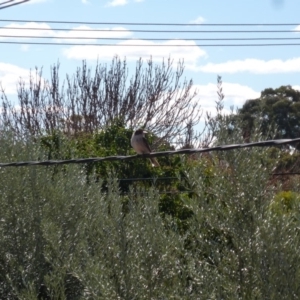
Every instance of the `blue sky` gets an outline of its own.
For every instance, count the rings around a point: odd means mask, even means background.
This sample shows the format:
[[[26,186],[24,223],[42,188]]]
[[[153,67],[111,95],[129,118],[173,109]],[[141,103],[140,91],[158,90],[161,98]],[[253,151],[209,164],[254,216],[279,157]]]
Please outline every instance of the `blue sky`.
[[[100,25],[76,24],[53,24],[46,21],[113,22],[172,23],[194,24],[247,23],[265,24],[270,23],[291,23],[300,24],[299,12],[300,8],[300,0],[229,0],[225,1],[215,0],[175,0],[171,1],[161,0],[32,0],[27,3],[0,10],[0,27],[22,27],[24,30],[0,29],[0,41],[22,41],[24,44],[0,44],[0,82],[7,95],[13,99],[16,92],[16,86],[19,76],[28,81],[29,70],[38,67],[43,67],[43,75],[48,80],[50,67],[60,61],[60,78],[65,79],[65,74],[74,74],[77,67],[81,66],[82,60],[86,60],[89,67],[93,68],[97,62],[109,64],[114,55],[119,55],[122,59],[126,57],[130,68],[134,68],[135,63],[140,56],[146,61],[151,56],[157,64],[171,56],[174,61],[174,67],[179,59],[185,59],[185,77],[192,78],[199,95],[199,100],[204,110],[211,111],[216,99],[216,75],[222,75],[226,109],[230,106],[240,107],[246,100],[258,97],[262,90],[270,87],[274,88],[288,84],[300,90],[300,46],[244,47],[190,47],[191,44],[207,44],[218,43],[213,41],[198,41],[185,39],[206,38],[254,38],[287,37],[300,38],[300,32],[276,33],[192,33],[148,33],[132,32],[132,29],[183,30],[275,30],[300,30],[300,26],[294,25],[275,27],[254,26],[250,27],[229,27],[225,26],[209,27],[191,25],[174,27],[160,26]],[[80,36],[91,37],[86,43],[105,42],[94,39],[100,35],[94,32],[75,32],[74,29],[93,29],[112,29],[112,31],[101,33],[101,37],[137,38],[139,41],[114,41],[121,44],[140,43],[144,47],[114,47],[76,46],[60,45],[64,42],[85,42],[82,40],[66,40],[61,37],[76,37]],[[56,37],[46,40],[38,40],[56,42],[58,46],[25,44],[35,39],[26,39],[1,37],[1,35],[34,35]],[[248,41],[247,43],[300,43],[300,40],[274,41]],[[166,38],[166,41],[144,41],[143,38]],[[50,30],[27,31],[27,27],[46,28]],[[223,43],[242,43],[238,41],[223,41]],[[169,44],[180,44],[180,47],[170,47]],[[11,20],[29,20],[23,23]],[[55,28],[64,28],[64,31],[55,31]],[[150,46],[155,44],[164,45],[159,47]],[[113,31],[120,28],[123,32]],[[33,21],[45,21],[41,24]]]

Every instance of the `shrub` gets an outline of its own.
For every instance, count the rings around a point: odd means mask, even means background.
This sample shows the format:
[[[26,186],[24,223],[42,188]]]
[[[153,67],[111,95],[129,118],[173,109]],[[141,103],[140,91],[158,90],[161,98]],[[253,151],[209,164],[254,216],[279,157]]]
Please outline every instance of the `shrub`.
[[[174,199],[183,212],[184,227],[180,228],[175,210],[170,213],[162,213],[160,188],[143,186],[130,187],[127,194],[121,192],[116,178],[107,177],[107,190],[100,189],[101,181],[91,180],[87,185],[85,170],[81,165],[67,165],[53,176],[53,167],[34,166],[0,169],[0,234],[0,299],[215,299],[299,299],[300,277],[298,267],[300,262],[299,247],[299,210],[295,210],[295,218],[290,219],[281,214],[274,214],[269,208],[277,192],[269,183],[269,168],[263,164],[267,152],[263,149],[244,149],[213,154],[210,162],[194,163],[185,167],[180,185],[189,188],[189,192],[178,193]],[[35,143],[28,142],[20,144],[4,133],[1,137],[0,162],[33,160],[43,156],[43,150]],[[227,168],[217,166],[219,161],[226,161]]]

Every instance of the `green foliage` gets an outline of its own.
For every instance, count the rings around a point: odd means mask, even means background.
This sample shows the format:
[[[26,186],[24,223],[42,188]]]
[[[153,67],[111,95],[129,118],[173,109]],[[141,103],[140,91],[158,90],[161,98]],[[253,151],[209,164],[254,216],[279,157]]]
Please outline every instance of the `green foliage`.
[[[120,161],[89,163],[84,166],[86,175],[87,182],[91,182],[91,180],[101,181],[101,186],[103,191],[108,191],[108,180],[111,175],[119,179],[119,189],[124,194],[128,194],[130,188],[149,187],[154,186],[161,192],[160,205],[161,212],[176,217],[179,228],[186,228],[186,219],[192,214],[184,205],[182,201],[178,196],[178,192],[182,192],[182,187],[175,180],[179,175],[184,178],[183,165],[184,162],[178,156],[158,158],[161,166],[158,168],[153,168],[147,159],[131,160],[120,163]],[[76,158],[103,157],[116,155],[121,156],[136,154],[130,144],[130,139],[132,134],[132,130],[126,129],[124,124],[121,120],[117,119],[104,130],[93,134],[84,134],[78,135],[70,139],[62,134],[56,133],[50,136],[42,137],[40,141],[42,149],[44,149],[47,159],[63,159]],[[158,150],[162,151],[170,149],[170,145],[163,142]],[[154,142],[156,137],[150,133],[146,135],[150,145]],[[54,173],[63,168],[55,167]],[[137,177],[139,181],[130,180]],[[156,180],[157,177],[165,179],[163,180]]]
[[[276,214],[284,215],[284,214],[288,215],[292,215],[298,211],[299,214],[300,210],[299,212],[300,204],[300,194],[290,191],[282,191],[275,195],[275,196],[273,201],[270,206],[271,211],[275,213]]]
[[[175,232],[165,230],[166,219],[162,219],[158,211],[158,194],[154,191],[139,190],[129,194],[126,214],[122,213],[124,197],[120,195],[116,180],[108,180],[108,193],[102,193],[97,182],[87,185],[80,166],[67,166],[66,174],[58,173],[53,179],[48,169],[35,167],[20,170],[12,169],[3,170],[0,175],[2,181],[6,177],[6,183],[1,186],[1,205],[2,209],[0,229],[2,233],[0,258],[3,263],[0,275],[1,299],[8,298],[8,295],[17,299],[33,299],[38,296],[53,299],[130,299],[137,298],[144,299],[166,297],[175,293],[184,295],[184,281],[181,277],[178,262],[182,248],[182,238]],[[11,188],[10,184],[14,184],[15,188]]]
[[[255,121],[259,120],[263,135],[269,135],[270,131],[275,133],[275,138],[297,138],[300,134],[300,92],[295,90],[291,86],[282,86],[276,89],[268,88],[261,92],[261,97],[253,100],[248,100],[238,112],[238,116],[237,117],[241,119],[243,123],[244,136],[249,136],[255,127]]]
[[[183,165],[177,174],[181,180],[169,183],[175,194],[162,194],[163,182],[130,185],[128,193],[121,192],[117,178],[107,176],[107,190],[101,189],[102,179],[86,181],[86,170],[80,165],[67,165],[62,172],[53,173],[53,167],[36,166],[0,169],[0,299],[200,299],[292,299],[298,299],[300,284],[299,225],[299,195],[295,192],[279,193],[270,183],[270,166],[264,163],[269,155],[264,148],[228,151],[181,161]],[[35,142],[19,143],[9,135],[1,134],[0,161],[16,161],[35,160],[43,155],[45,149]],[[172,168],[160,159],[163,173],[165,168],[172,175]],[[284,208],[283,213],[274,212],[274,202]],[[300,190],[299,183],[295,182],[294,190]]]
[[[267,158],[265,163],[272,168],[272,173],[277,174],[286,174],[284,175],[273,175],[273,183],[279,183],[283,184],[283,189],[288,190],[289,188],[290,182],[300,179],[296,175],[296,173],[300,172],[300,167],[299,163],[300,159],[300,153],[296,150],[292,151],[288,149],[281,149],[278,147],[270,147],[267,151]],[[291,174],[290,176],[287,174]]]
[[[52,135],[48,136],[42,136],[40,139],[40,143],[45,152],[45,154],[48,160],[63,159],[70,159],[72,154],[71,153],[71,149],[66,147],[67,142],[67,138],[63,134],[58,131],[55,131]]]

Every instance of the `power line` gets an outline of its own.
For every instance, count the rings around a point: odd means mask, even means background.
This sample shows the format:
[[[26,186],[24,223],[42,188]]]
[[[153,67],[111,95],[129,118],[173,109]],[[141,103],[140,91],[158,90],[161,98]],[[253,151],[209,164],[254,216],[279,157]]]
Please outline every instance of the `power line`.
[[[41,28],[35,27],[9,27],[1,26],[0,29],[9,30],[11,29],[16,30],[34,30],[45,31],[43,30],[50,31],[48,30],[55,31],[68,31],[72,30],[74,32],[78,31],[89,32],[132,32],[155,33],[291,33],[300,32],[300,30],[159,30],[137,29],[129,29],[131,30],[125,29],[91,29],[93,28],[88,29],[76,28],[72,29],[64,28],[47,28],[39,27]]]
[[[0,37],[10,39],[14,38],[23,39],[58,39],[71,40],[101,40],[136,41],[167,41],[173,38],[136,38],[114,37],[94,37],[80,36],[76,37],[64,36],[45,36],[37,35],[39,36],[29,35],[6,35],[2,34]],[[180,44],[166,45],[145,45],[152,47],[218,47],[222,46],[227,47],[245,47],[268,46],[298,46],[298,43],[261,43],[247,44],[243,43],[243,44],[200,44],[184,45]],[[177,37],[173,40],[196,41],[278,41],[299,40],[299,37],[270,37],[234,38],[179,38]],[[143,44],[112,44],[102,43],[98,44],[92,43],[86,43],[50,42],[29,42],[29,41],[24,44],[40,45],[54,45],[77,46],[103,46],[126,47],[143,47]],[[287,30],[281,31],[276,30],[268,31],[240,31],[242,30],[228,31],[223,30],[221,31],[177,31],[155,30],[134,30],[140,32],[164,33],[171,32],[178,32],[193,33],[202,32],[206,33],[211,32],[220,32],[224,33],[233,32],[300,32],[300,30],[286,31]],[[112,33],[119,32],[128,32],[127,30],[119,29],[84,29],[72,29],[72,31],[85,32],[95,32],[99,33],[104,32],[108,32]],[[64,31],[69,30],[60,28],[55,29],[47,28],[36,28],[30,27],[26,28],[16,27],[0,27],[0,29],[10,29],[22,31],[27,30],[42,30],[53,31],[57,30]],[[15,41],[1,41],[2,44],[23,44],[25,42]]]
[[[148,23],[130,22],[101,22],[79,21],[65,21],[43,20],[23,20],[1,19],[0,22],[13,22],[26,23],[30,22],[39,23],[65,24],[77,24],[100,25],[113,25],[148,26],[296,26],[300,25],[300,23],[204,23],[200,24],[192,23],[152,23],[146,22]]]
[[[0,6],[14,1],[15,0],[7,0],[9,1],[5,1],[1,3],[0,2]]]
[[[300,30],[159,30],[129,29],[131,30],[123,29],[91,29],[93,28],[87,29],[78,28],[76,29],[71,29],[74,32],[78,31],[85,32],[128,32],[128,31],[132,32],[155,33],[293,33],[300,32]],[[2,26],[0,29],[9,30],[13,29],[14,30],[25,30],[54,31],[66,31],[71,30],[67,28],[53,28],[21,27],[8,27]]]
[[[129,160],[154,157],[158,157],[174,155],[185,154],[190,155],[190,154],[211,152],[216,151],[227,151],[237,149],[249,148],[256,147],[265,147],[282,145],[300,143],[300,137],[295,139],[288,139],[270,140],[250,143],[242,144],[235,144],[219,146],[214,147],[210,148],[192,149],[185,149],[173,151],[156,152],[148,154],[127,156],[116,156],[100,157],[86,158],[63,160],[34,161],[20,162],[4,163],[0,163],[0,167],[8,167],[15,166],[13,167],[30,166],[37,166],[41,165],[46,166],[54,165],[75,164],[90,163],[108,161],[129,161]]]
[[[66,43],[44,42],[28,42],[26,41],[22,42],[4,41],[0,41],[0,44],[18,44],[39,45],[43,45],[66,46],[98,46],[107,47],[105,46],[114,47],[250,47],[267,46],[265,47],[272,46],[300,46],[300,43],[283,43],[277,44],[279,43],[259,44],[191,44],[187,45],[181,44],[152,44],[154,45],[149,44],[145,45],[146,44],[107,44],[79,43]]]
[[[176,180],[179,178],[177,177],[153,177],[155,178],[151,177],[146,177],[148,178],[126,178],[116,179],[119,181],[150,181],[167,180]]]
[[[272,173],[271,175],[275,176],[279,176],[294,175],[300,175],[300,172],[289,172],[285,173]]]
[[[15,1],[13,0],[10,0],[0,3],[0,10],[3,9],[13,6],[18,5],[29,1],[31,0],[23,0],[23,1],[10,4],[3,6],[2,5]]]
[[[135,40],[141,41],[139,40],[154,41],[165,41],[170,40],[170,38],[125,38],[103,37],[90,37],[80,36],[76,37],[64,36],[66,37],[60,36],[61,37],[53,36],[41,36],[19,35],[0,35],[0,37],[9,38],[26,38],[39,39],[60,39],[89,40],[93,39],[110,40],[120,40],[124,41]],[[264,40],[299,40],[300,38],[300,37],[287,38],[281,37],[276,37],[272,38],[194,38],[172,39],[173,40],[196,41],[252,41],[257,40],[255,41]]]
[[[142,178],[142,177],[140,178],[119,178],[116,180],[120,182],[133,181],[154,181],[152,182],[167,180],[178,180],[181,178],[177,177],[148,177]],[[270,173],[271,176],[283,176],[300,175],[300,172],[286,172],[282,173]],[[205,175],[201,177],[208,178],[212,178],[219,177],[221,176],[219,175]],[[235,177],[237,177],[237,175],[233,175],[232,174],[225,176],[226,177],[230,178]],[[225,175],[221,175],[223,178],[224,176]]]

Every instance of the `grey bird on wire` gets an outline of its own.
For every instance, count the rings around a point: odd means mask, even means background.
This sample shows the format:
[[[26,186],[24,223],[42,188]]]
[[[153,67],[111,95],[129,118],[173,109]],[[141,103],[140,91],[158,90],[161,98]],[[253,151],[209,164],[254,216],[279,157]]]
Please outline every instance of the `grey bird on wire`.
[[[131,138],[131,144],[134,149],[137,153],[138,154],[147,154],[151,153],[151,150],[149,145],[145,137],[145,133],[147,133],[148,132],[142,129],[137,129],[133,134]],[[152,157],[148,159],[150,159],[153,167],[158,167],[160,166],[156,158]]]

